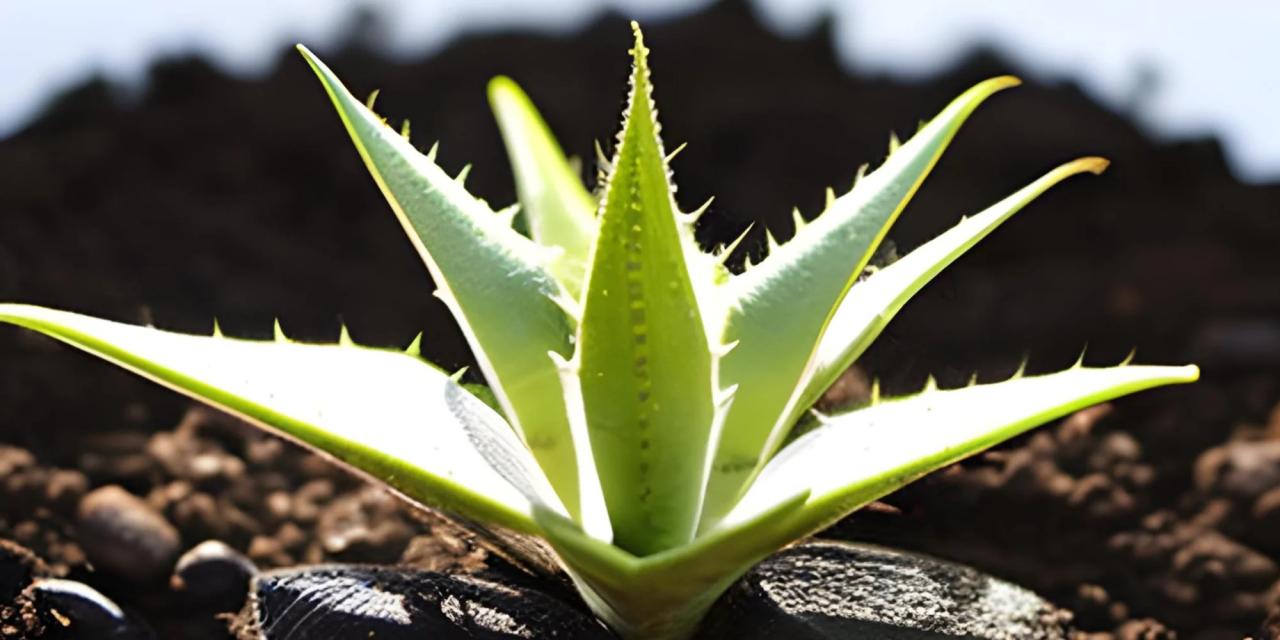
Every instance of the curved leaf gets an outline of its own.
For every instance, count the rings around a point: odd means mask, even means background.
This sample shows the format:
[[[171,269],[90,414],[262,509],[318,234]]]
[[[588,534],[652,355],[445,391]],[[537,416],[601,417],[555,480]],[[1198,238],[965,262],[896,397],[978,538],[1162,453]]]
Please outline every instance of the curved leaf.
[[[859,180],[850,192],[834,200],[825,212],[771,252],[764,262],[733,278],[724,289],[729,304],[722,342],[737,345],[720,362],[721,383],[737,387],[737,395],[725,421],[712,468],[702,527],[709,527],[730,508],[751,477],[759,470],[792,424],[786,420],[813,363],[813,355],[836,307],[860,274],[887,231],[970,114],[990,95],[1019,83],[1014,77],[1001,77],[982,82],[955,100],[905,144],[894,150],[880,168]]]
[[[292,439],[364,473],[417,502],[440,506],[471,518],[494,522],[527,533],[541,533],[532,516],[535,505],[561,513],[562,507],[535,461],[501,417],[439,370],[419,358],[402,352],[353,346],[253,341],[181,334],[108,321],[74,313],[26,305],[0,304],[0,321],[27,327],[86,351],[179,392],[239,416],[263,428]]]
[[[1103,158],[1085,157],[1063,165],[973,217],[967,218],[937,237],[853,286],[838,307],[819,345],[814,370],[799,401],[792,410],[792,422],[813,404],[878,336],[907,301],[944,269],[1029,203],[1064,179],[1087,172],[1099,175],[1109,165]]]
[[[942,391],[930,388],[917,395],[887,401],[825,419],[824,424],[784,447],[766,466],[741,501],[724,521],[726,525],[755,516],[802,490],[811,492],[808,501],[787,525],[791,537],[799,537],[827,526],[850,512],[930,472],[991,447],[1036,426],[1082,408],[1123,395],[1158,386],[1196,381],[1199,369],[1192,365],[1176,367],[1126,365],[1108,368],[1077,367],[1057,373]]]
[[[559,248],[563,251],[548,266],[575,299],[580,295],[591,245],[596,233],[595,202],[570,164],[544,121],[528,97],[515,82],[504,76],[492,78],[488,88],[489,101],[500,128],[512,166],[522,211],[528,223],[530,235],[540,245]]]
[[[550,252],[515,232],[488,206],[468,193],[460,181],[450,177],[362,103],[355,99],[328,68],[304,47],[298,47],[323,85],[365,163],[420,254],[439,288],[437,295],[449,306],[471,345],[480,366],[511,423],[523,437],[571,513],[578,517],[580,483],[596,481],[579,471],[573,448],[590,444],[574,442],[570,431],[558,371],[546,354],[551,351],[568,358],[572,350],[573,320],[563,307],[563,291],[545,266]]]

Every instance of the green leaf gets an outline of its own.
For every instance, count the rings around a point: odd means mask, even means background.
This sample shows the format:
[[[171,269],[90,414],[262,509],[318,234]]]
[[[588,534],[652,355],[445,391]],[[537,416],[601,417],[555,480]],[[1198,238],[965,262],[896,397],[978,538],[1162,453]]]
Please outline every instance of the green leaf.
[[[722,342],[737,345],[721,361],[721,383],[737,386],[737,396],[728,414],[712,467],[702,525],[708,528],[730,508],[753,474],[759,470],[792,424],[786,420],[813,362],[813,354],[838,304],[860,274],[887,231],[936,162],[967,117],[991,94],[1019,83],[1013,77],[1000,77],[981,83],[960,96],[909,141],[894,150],[878,170],[860,179],[850,192],[832,202],[824,213],[796,233],[792,240],[775,248],[764,262],[731,279],[725,289],[729,304]]]
[[[572,522],[544,508],[535,508],[535,519],[543,528],[548,540],[565,561],[566,569],[592,610],[623,638],[665,639],[690,637],[706,612],[726,589],[758,562],[789,541],[786,528],[778,526],[805,504],[808,492],[801,492],[734,526],[720,528],[683,546],[641,557],[583,534]]]
[[[302,344],[285,340],[269,342],[181,334],[113,322],[58,310],[24,305],[0,304],[0,320],[44,333],[186,395],[219,408],[322,453],[387,485],[416,502],[439,506],[471,518],[494,522],[529,534],[542,532],[533,520],[534,506],[562,513],[558,499],[534,460],[502,417],[439,370],[419,358],[402,352],[347,345]]]
[[[914,396],[880,402],[868,407],[824,419],[825,424],[789,443],[770,461],[723,524],[751,519],[801,490],[811,492],[808,501],[786,526],[791,536],[798,537],[817,531],[856,509],[928,473],[982,451],[1031,428],[1090,405],[1157,386],[1191,382],[1198,378],[1197,367],[1129,366],[1090,369],[1079,365],[1063,372],[942,391],[930,387]]]
[[[581,485],[594,483],[594,477],[579,470],[574,446],[590,446],[573,442],[557,368],[547,352],[567,357],[572,353],[573,319],[565,309],[565,294],[546,266],[550,252],[515,232],[488,206],[468,193],[460,181],[450,177],[359,101],[355,99],[327,67],[302,46],[298,48],[319,77],[365,163],[426,264],[438,288],[437,295],[448,305],[467,337],[482,370],[511,423],[522,436],[571,513],[579,518]]]
[[[1053,186],[1072,176],[1086,172],[1100,174],[1108,164],[1103,158],[1085,157],[1063,165],[975,216],[964,219],[957,225],[853,286],[839,306],[818,347],[816,365],[803,394],[792,410],[792,420],[815,403],[821,396],[879,335],[906,302],[939,273],[1013,215]]]
[[[639,556],[687,543],[692,538],[701,504],[714,413],[712,357],[691,278],[653,106],[646,49],[637,26],[630,97],[614,160],[604,189],[599,228],[587,281],[576,359],[586,422],[616,545]]]
[[[522,210],[528,222],[532,238],[540,245],[561,248],[562,252],[548,267],[575,299],[579,298],[591,246],[596,233],[595,202],[568,161],[546,124],[528,97],[515,82],[503,75],[490,80],[488,90],[489,100],[503,136],[513,169]]]

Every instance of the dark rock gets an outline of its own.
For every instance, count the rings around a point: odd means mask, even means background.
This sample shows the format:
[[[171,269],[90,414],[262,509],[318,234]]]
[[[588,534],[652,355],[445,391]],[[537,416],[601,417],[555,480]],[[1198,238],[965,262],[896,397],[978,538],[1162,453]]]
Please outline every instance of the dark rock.
[[[803,544],[776,554],[753,569],[713,608],[699,638],[752,638],[825,639],[866,638],[914,640],[961,638],[992,640],[1053,640],[1066,638],[1069,615],[1029,591],[963,566],[925,556],[868,545],[822,541]]]
[[[28,590],[42,615],[52,619],[47,626],[64,628],[73,638],[89,638],[105,640],[149,640],[155,636],[146,625],[128,614],[115,603],[88,585],[73,580],[55,579],[40,579],[32,583]]]
[[[96,566],[133,581],[143,582],[168,574],[180,547],[180,538],[176,529],[162,516],[150,508],[147,503],[118,486],[106,486],[95,490],[84,497],[79,506],[77,521],[81,542],[90,561]]]
[[[304,638],[315,640],[375,637],[384,640],[446,640],[452,638],[561,638],[584,639],[612,637],[590,614],[535,590],[471,576],[451,575],[405,568],[352,565],[330,565],[266,572],[254,579],[250,601],[232,625],[239,638],[265,639]]]
[[[173,588],[184,593],[188,600],[210,610],[219,611],[236,611],[243,605],[248,595],[251,581],[258,569],[247,557],[220,541],[208,540],[194,547],[182,555],[177,562],[170,582]]]

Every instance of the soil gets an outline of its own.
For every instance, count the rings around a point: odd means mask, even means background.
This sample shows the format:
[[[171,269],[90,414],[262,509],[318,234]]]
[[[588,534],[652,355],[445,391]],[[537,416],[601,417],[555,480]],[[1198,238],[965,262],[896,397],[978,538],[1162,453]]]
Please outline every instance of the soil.
[[[1056,188],[947,271],[910,304],[825,404],[854,401],[876,376],[888,392],[911,390],[931,372],[945,385],[1008,375],[1028,353],[1032,372],[1067,366],[1087,342],[1089,363],[1117,362],[1135,345],[1142,363],[1201,363],[1204,377],[1197,385],[1154,391],[1088,410],[909,487],[832,528],[828,535],[926,551],[1025,585],[1072,611],[1082,638],[1280,638],[1280,289],[1280,185],[1244,186],[1231,175],[1215,139],[1157,141],[1135,124],[1132,114],[1109,112],[1067,80],[1028,77],[1027,86],[997,97],[976,114],[890,235],[907,250],[1066,160],[1099,153],[1114,161],[1107,174]],[[208,331],[214,315],[230,335],[269,337],[274,315],[296,339],[333,340],[341,319],[361,343],[404,344],[425,329],[424,354],[448,368],[470,363],[463,338],[430,292],[428,277],[363,169],[315,81],[294,54],[282,52],[278,66],[263,78],[229,78],[196,58],[157,63],[145,93],[130,98],[103,81],[82,85],[57,98],[34,124],[0,144],[0,296],[188,331]],[[168,584],[174,556],[207,539],[221,540],[265,568],[326,561],[405,562],[425,568],[482,571],[490,554],[445,518],[425,518],[309,455],[44,339],[17,330],[0,332],[0,536],[37,554],[0,542],[0,567],[23,567],[0,577],[0,637],[57,636],[58,628],[35,615],[21,591],[30,576],[66,576],[85,581],[148,621],[162,637],[226,638],[225,621]],[[804,38],[785,39],[763,29],[743,4],[725,1],[700,14],[646,27],[667,141],[690,143],[674,166],[685,208],[717,196],[698,233],[707,244],[728,241],[755,220],[746,251],[758,258],[764,225],[787,238],[792,205],[812,218],[828,185],[847,186],[860,163],[882,159],[890,128],[904,135],[975,80],[1020,69],[991,53],[977,52],[940,76],[915,84],[846,72],[836,60],[826,23]],[[380,112],[412,119],[419,145],[438,137],[445,168],[477,165],[467,185],[498,206],[514,200],[504,153],[485,102],[484,83],[499,72],[523,83],[567,148],[590,158],[593,140],[610,141],[625,87],[627,27],[620,16],[604,16],[577,33],[556,37],[506,33],[461,37],[427,60],[391,61],[374,54],[378,20],[357,21],[346,44],[321,54],[360,92],[381,88]],[[147,540],[129,562],[112,562],[98,546],[109,539]]]

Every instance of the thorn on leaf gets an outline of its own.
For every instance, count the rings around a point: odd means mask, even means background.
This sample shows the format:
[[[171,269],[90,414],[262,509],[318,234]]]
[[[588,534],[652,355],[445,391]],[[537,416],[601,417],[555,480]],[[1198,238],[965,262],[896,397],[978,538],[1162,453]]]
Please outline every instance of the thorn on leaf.
[[[404,351],[406,354],[417,357],[421,357],[421,342],[423,333],[419,332]]]
[[[677,146],[673,151],[669,152],[665,158],[665,162],[669,164],[672,160],[680,154],[687,146],[687,141]]]
[[[1129,352],[1124,359],[1120,362],[1119,366],[1123,367],[1132,364],[1136,356],[1137,350],[1136,346],[1129,351]]]

